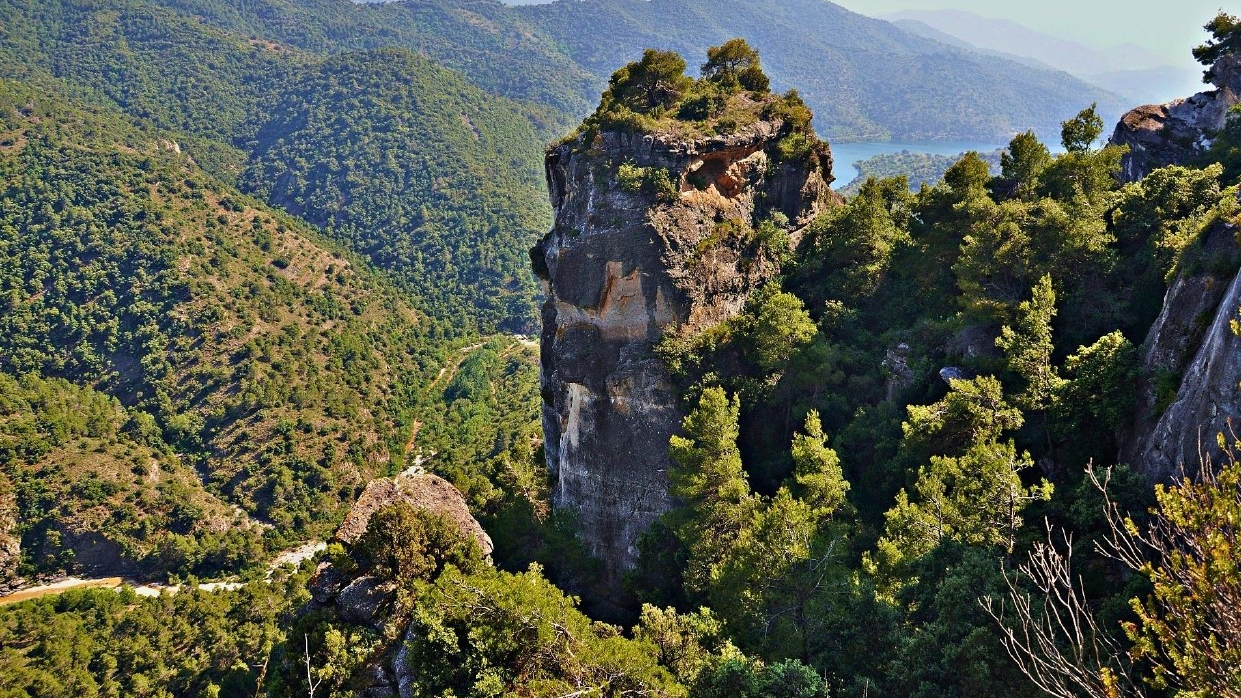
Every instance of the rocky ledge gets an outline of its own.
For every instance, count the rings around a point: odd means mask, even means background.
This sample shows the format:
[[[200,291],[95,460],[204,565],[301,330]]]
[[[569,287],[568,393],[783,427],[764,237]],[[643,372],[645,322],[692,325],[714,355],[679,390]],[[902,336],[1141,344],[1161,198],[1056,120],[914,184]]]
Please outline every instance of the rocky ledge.
[[[1127,181],[1137,181],[1153,170],[1163,166],[1189,164],[1200,156],[1210,147],[1212,136],[1224,126],[1229,109],[1241,102],[1241,54],[1229,54],[1220,59],[1208,73],[1214,89],[1165,104],[1140,106],[1123,115],[1110,140],[1112,144],[1129,146],[1130,150],[1122,159],[1122,176]]]

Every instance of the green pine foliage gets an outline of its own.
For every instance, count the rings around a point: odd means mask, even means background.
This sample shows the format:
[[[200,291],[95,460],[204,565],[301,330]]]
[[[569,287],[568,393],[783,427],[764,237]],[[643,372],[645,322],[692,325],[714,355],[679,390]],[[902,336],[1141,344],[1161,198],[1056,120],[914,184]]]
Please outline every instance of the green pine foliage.
[[[108,7],[68,0],[54,3],[15,3],[5,18],[15,43],[0,46],[0,64],[52,91],[97,104],[107,104],[169,132],[169,139],[215,176],[242,183],[243,190],[325,229],[329,236],[365,256],[417,293],[417,306],[466,332],[502,329],[526,332],[533,328],[535,287],[525,251],[549,222],[542,186],[540,142],[561,128],[551,127],[545,109],[484,92],[464,77],[417,53],[421,45],[397,40],[334,44],[329,38],[349,14],[327,2],[304,8],[306,20],[323,31],[322,41],[287,34],[289,26],[268,26],[257,17],[241,16],[224,4],[127,1]],[[356,10],[371,18],[352,29],[377,28],[371,12]]]
[[[657,662],[654,647],[647,642],[624,638],[615,627],[593,622],[576,608],[576,602],[544,579],[537,566],[516,574],[487,569],[471,575],[450,568],[421,592],[414,614],[409,652],[415,695],[496,696],[500,695],[563,696],[578,691],[614,698],[634,694],[667,697],[684,695],[684,691],[673,676]]]
[[[417,382],[438,368],[440,357],[430,340],[432,325],[361,261],[326,244],[307,225],[264,207],[205,176],[164,137],[135,130],[114,114],[79,110],[45,94],[5,84],[0,115],[10,147],[0,153],[0,168],[7,181],[2,211],[3,259],[0,370],[10,374],[56,376],[92,387],[141,412],[141,429],[157,448],[166,443],[184,465],[204,475],[208,489],[288,537],[328,531],[369,478],[401,465],[400,426],[414,406]]]
[[[535,289],[526,249],[550,223],[537,169],[539,136],[518,105],[491,96],[465,83],[459,76],[406,50],[387,49],[339,56],[297,71],[272,99],[282,106],[258,132],[242,188],[325,229],[328,235],[399,277],[418,297],[424,310],[459,327],[478,326],[527,332],[533,328]]]
[[[17,531],[22,557],[16,573],[22,575],[71,572],[124,572],[148,578],[163,574],[214,575],[241,569],[262,559],[267,550],[263,526],[242,516],[206,489],[193,469],[165,442],[154,417],[145,411],[126,409],[111,396],[58,379],[42,379],[31,373],[19,379],[0,373],[0,491],[9,491],[16,502]],[[74,552],[99,537],[107,543],[87,559],[79,559]]]
[[[127,590],[72,592],[7,606],[0,613],[0,695],[355,695],[381,658],[401,651],[415,695],[900,696],[1034,696],[978,600],[1004,590],[1004,574],[1051,520],[1089,541],[1107,533],[1081,481],[1088,461],[1115,458],[1118,431],[1132,424],[1139,341],[1174,273],[1236,268],[1235,256],[1204,248],[1205,233],[1239,221],[1228,127],[1207,168],[1165,168],[1124,187],[1116,179],[1122,148],[1095,146],[1102,123],[1095,106],[1062,123],[1064,154],[1053,156],[1031,131],[1016,136],[997,164],[967,153],[915,193],[904,179],[873,179],[802,231],[781,220],[720,223],[783,269],[731,320],[658,347],[687,398],[685,421],[670,445],[672,493],[682,502],[644,537],[630,591],[657,606],[600,594],[595,564],[575,541],[573,517],[552,510],[539,437],[537,351],[525,338],[478,332],[529,329],[534,293],[521,252],[547,217],[539,196],[538,143],[587,109],[585,94],[614,76],[587,128],[671,129],[687,135],[728,134],[759,118],[781,118],[792,128],[768,154],[783,164],[820,153],[807,103],[840,133],[930,136],[1010,132],[1064,109],[1060,88],[1009,71],[854,23],[828,4],[745,2],[724,16],[703,0],[674,4],[612,0],[521,9],[457,0],[358,7],[343,0],[12,2],[0,33],[0,207],[0,533],[21,539],[16,571],[34,577],[92,570],[78,541],[101,538],[142,575],[184,577],[185,589],[150,600]],[[238,588],[192,589],[197,574],[257,579],[274,551],[331,530],[366,482],[416,463],[451,478],[496,541],[492,563],[447,520],[401,505],[380,510],[356,545],[331,545],[324,559],[393,593],[373,627],[308,607],[306,574],[279,571]],[[1091,553],[1083,588],[1113,627],[1122,626],[1158,683],[1165,655],[1199,681],[1213,674],[1193,638],[1200,598],[1182,593],[1169,571],[1198,589],[1237,575],[1225,544],[1212,556],[1146,568],[1154,593],[1116,586],[1114,568]],[[1160,516],[1208,533],[1236,499],[1192,487],[1159,490]],[[877,114],[865,83],[877,65],[914,107]],[[620,186],[657,197],[669,190],[666,171],[618,165]],[[614,49],[657,30],[663,47],[616,71]],[[1232,53],[1236,20],[1220,15],[1202,57]],[[1118,478],[1125,502],[1142,509],[1149,489],[1131,476]],[[698,80],[672,48],[709,49]],[[789,75],[805,80],[807,93],[771,94]],[[833,21],[844,50],[811,33]],[[629,631],[590,618],[598,610],[626,619]],[[821,70],[826,54],[851,70]],[[1219,482],[1235,490],[1235,466]],[[840,83],[854,99],[832,100]]]
[[[0,693],[7,695],[80,696],[84,698],[103,698],[107,696],[207,696],[252,695],[263,683],[270,653],[284,638],[287,613],[306,600],[305,585],[308,573],[280,573],[269,582],[256,581],[234,590],[187,590],[154,598],[138,596],[133,590],[76,590],[7,607],[0,614]]]
[[[870,180],[854,196],[806,227],[778,288],[804,308],[815,331],[764,361],[763,345],[799,324],[785,318],[746,334],[763,306],[761,291],[737,320],[666,341],[661,348],[690,394],[703,396],[672,446],[674,483],[723,471],[738,504],[717,518],[719,502],[690,496],[645,540],[639,578],[674,580],[656,595],[689,609],[706,603],[738,649],[768,664],[794,659],[825,674],[838,695],[1037,695],[1001,647],[999,630],[977,603],[981,595],[1004,593],[1002,570],[1040,538],[1043,519],[1070,524],[1086,540],[1101,534],[1099,517],[1084,516],[1081,483],[1086,464],[1115,459],[1118,433],[1135,420],[1135,387],[1141,380],[1136,342],[1150,325],[1171,276],[1207,268],[1235,272],[1234,257],[1201,246],[1207,231],[1238,220],[1234,193],[1220,185],[1221,166],[1163,168],[1139,183],[1121,185],[1116,177],[1122,148],[1096,146],[1098,116],[1089,108],[1064,124],[1068,152],[1053,156],[1030,132],[1015,137],[996,176],[978,154],[965,154],[935,184],[910,193],[904,179]],[[1107,584],[1107,564],[1083,552],[1094,566],[1088,592],[1114,623],[1136,617],[1125,608],[1136,590]],[[700,677],[702,687],[716,676],[737,693],[754,689],[742,660]],[[705,414],[729,428],[703,430]],[[717,522],[705,535],[693,526]],[[736,404],[717,385],[738,393]]]

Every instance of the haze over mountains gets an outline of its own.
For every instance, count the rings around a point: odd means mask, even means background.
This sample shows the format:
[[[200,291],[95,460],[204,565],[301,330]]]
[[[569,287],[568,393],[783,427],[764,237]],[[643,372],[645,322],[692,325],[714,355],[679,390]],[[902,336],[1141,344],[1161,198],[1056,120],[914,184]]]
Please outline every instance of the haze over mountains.
[[[1201,89],[1201,71],[1188,62],[1182,65],[1171,65],[1160,56],[1140,46],[1128,44],[1099,48],[1034,30],[1009,20],[985,17],[966,11],[946,9],[942,10],[904,10],[883,16],[911,33],[962,48],[975,50],[1069,73],[1122,96],[1132,103],[1156,103],[1170,100]]]

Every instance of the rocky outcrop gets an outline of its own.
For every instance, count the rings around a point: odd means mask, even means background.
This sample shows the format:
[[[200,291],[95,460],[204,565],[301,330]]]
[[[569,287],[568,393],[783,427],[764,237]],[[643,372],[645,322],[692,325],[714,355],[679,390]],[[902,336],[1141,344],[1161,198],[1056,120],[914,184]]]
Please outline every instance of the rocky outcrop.
[[[775,262],[757,251],[751,226],[777,212],[784,214],[792,238],[830,200],[831,156],[825,143],[796,160],[780,160],[774,145],[789,132],[783,121],[760,121],[733,134],[693,139],[606,131],[552,148],[546,156],[546,173],[556,221],[552,230],[532,251],[532,261],[546,293],[541,340],[543,416],[547,464],[555,480],[553,504],[576,512],[583,541],[604,562],[612,580],[636,562],[636,538],[673,504],[667,490],[668,440],[682,421],[677,392],[651,347],[669,332],[691,332],[738,314],[750,293],[778,270]],[[667,177],[665,187],[634,186],[635,173]],[[627,182],[619,175],[626,164]]]
[[[885,376],[884,398],[885,402],[894,403],[898,402],[906,390],[913,384],[915,376],[913,370],[909,364],[911,348],[908,343],[902,342],[896,346],[888,349],[881,366]]]
[[[393,478],[382,478],[369,483],[333,537],[333,541],[348,546],[358,541],[365,533],[374,513],[387,506],[404,502],[413,507],[442,515],[455,522],[462,535],[475,538],[484,554],[489,556],[493,550],[492,540],[469,511],[464,497],[452,484],[415,466]],[[395,588],[369,576],[353,577],[329,563],[321,563],[310,583],[312,606],[319,608],[334,608],[339,617],[350,622],[365,625],[382,625],[384,619],[378,612],[391,597]]]
[[[1222,57],[1207,74],[1216,89],[1199,93],[1191,97],[1159,105],[1146,105],[1133,109],[1122,117],[1110,139],[1111,144],[1130,146],[1122,161],[1122,177],[1127,181],[1138,181],[1151,171],[1163,166],[1187,164],[1205,152],[1214,134],[1223,127],[1229,110],[1241,101],[1241,55],[1232,54]]]
[[[1197,265],[1202,269],[1179,273],[1166,294],[1164,305],[1141,348],[1143,378],[1137,387],[1138,421],[1122,441],[1121,461],[1129,462],[1154,481],[1168,481],[1183,468],[1192,473],[1197,468],[1202,453],[1217,459],[1216,434],[1230,432],[1229,421],[1241,432],[1241,339],[1233,332],[1233,320],[1241,320],[1241,272],[1235,271],[1238,252],[1236,226],[1219,222],[1209,230],[1203,242],[1203,257],[1213,262]],[[1175,387],[1175,395],[1166,392]]]
[[[322,562],[309,582],[310,600],[302,611],[303,616],[323,614],[343,622],[370,628],[382,634],[390,630],[389,641],[354,673],[352,683],[356,696],[363,698],[392,698],[409,695],[410,673],[403,656],[405,652],[404,629],[394,620],[392,612],[398,591],[395,583],[359,571],[353,562],[338,566],[330,562]],[[494,550],[491,539],[469,512],[464,496],[448,481],[414,467],[393,478],[383,478],[369,483],[333,537],[333,542],[344,544],[346,549],[364,535],[374,513],[387,506],[404,502],[414,507],[442,515],[455,522],[463,535],[473,537],[487,556]]]
[[[485,555],[490,555],[494,547],[490,538],[470,512],[463,496],[452,484],[441,478],[414,467],[393,478],[383,478],[372,481],[366,487],[335,534],[334,540],[346,544],[352,544],[362,537],[373,514],[383,507],[404,501],[417,509],[422,509],[445,516],[456,523],[462,534],[476,539]]]

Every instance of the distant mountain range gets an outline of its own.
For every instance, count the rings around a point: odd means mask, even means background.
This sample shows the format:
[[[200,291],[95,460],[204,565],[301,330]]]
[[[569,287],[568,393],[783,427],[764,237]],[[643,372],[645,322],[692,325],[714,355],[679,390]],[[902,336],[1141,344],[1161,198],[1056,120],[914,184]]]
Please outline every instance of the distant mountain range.
[[[509,40],[502,63],[542,62],[566,78],[556,104],[594,104],[609,75],[649,46],[674,49],[685,55],[692,68],[708,47],[740,35],[762,51],[764,66],[778,88],[797,87],[815,112],[818,132],[834,140],[974,140],[1002,142],[1015,132],[1033,128],[1054,141],[1059,122],[1096,100],[1109,120],[1131,106],[1128,101],[1082,80],[1051,69],[911,35],[888,22],[866,17],[824,0],[756,0],[741,3],[712,0],[563,0],[547,3],[482,0],[428,0],[424,2],[371,5],[354,20],[358,29],[333,32],[349,43],[373,47],[383,41],[408,45],[411,38],[426,52],[480,84],[509,97],[529,98],[530,71],[516,71],[508,80],[495,80],[506,67],[462,55],[475,51],[481,38],[497,43]],[[579,70],[595,77],[586,92],[577,91]],[[450,51],[433,44],[454,39],[460,47]],[[315,0],[313,5],[327,7],[327,0]]]
[[[883,16],[909,33],[962,49],[975,51],[985,55],[1017,61],[1032,67],[1063,71],[1124,97],[1133,104],[1164,102],[1200,89],[1200,71],[1187,61],[1184,66],[1169,65],[1164,59],[1139,46],[1128,44],[1101,49],[1034,30],[1009,20],[989,18],[961,10],[907,10]]]
[[[514,13],[540,28],[566,49],[572,60],[602,79],[647,45],[679,50],[693,62],[707,47],[740,35],[762,51],[764,65],[778,88],[797,87],[815,111],[817,130],[831,139],[967,139],[1003,141],[1014,132],[1033,128],[1046,135],[1058,132],[1059,122],[1096,100],[1107,115],[1118,114],[1129,105],[1116,96],[1063,73],[911,36],[888,22],[869,18],[822,0],[756,0],[726,5],[718,0],[563,0],[554,3],[514,8]]]

